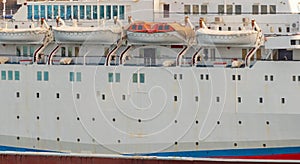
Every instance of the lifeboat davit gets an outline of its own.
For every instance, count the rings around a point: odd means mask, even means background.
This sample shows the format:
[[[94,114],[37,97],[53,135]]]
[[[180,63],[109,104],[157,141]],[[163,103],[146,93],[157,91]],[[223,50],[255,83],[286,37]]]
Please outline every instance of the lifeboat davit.
[[[196,36],[198,44],[202,45],[221,46],[239,45],[240,46],[251,46],[255,45],[259,35],[259,31],[255,28],[253,26],[253,28],[249,30],[243,29],[235,31],[225,31],[213,30],[206,27],[202,21],[200,21],[200,27],[201,28],[196,31]]]
[[[166,45],[171,44],[185,44],[190,42],[194,40],[195,36],[194,30],[190,27],[188,26],[184,26],[178,23],[164,23],[148,22],[139,21],[131,23],[127,30],[127,38],[130,44],[158,44],[162,45],[162,44]]]
[[[62,26],[57,27],[53,28],[54,37],[56,42],[59,43],[83,43],[104,44],[112,44],[116,42],[117,42],[117,40],[121,38],[123,30],[120,24],[113,24],[109,26],[104,24],[97,27],[78,27],[77,25],[73,26],[66,26],[63,22]],[[63,20],[58,20],[61,21]]]

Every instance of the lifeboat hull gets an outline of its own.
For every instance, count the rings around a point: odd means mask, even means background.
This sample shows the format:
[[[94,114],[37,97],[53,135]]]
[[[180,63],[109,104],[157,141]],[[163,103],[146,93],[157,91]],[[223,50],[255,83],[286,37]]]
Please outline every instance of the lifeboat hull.
[[[182,44],[186,42],[186,40],[184,39],[175,32],[156,33],[135,32],[133,32],[127,31],[127,38],[129,42],[129,43],[134,44]]]
[[[7,44],[8,43],[18,43],[22,42],[31,43],[42,43],[46,33],[46,30],[36,29],[38,30],[27,29],[29,30],[24,29],[20,30],[16,29],[12,30],[4,30],[0,31],[0,42],[3,43]]]
[[[215,31],[210,33],[209,31],[214,31],[212,30],[198,30],[196,34],[196,36],[198,44],[203,45],[207,45],[218,46],[222,45],[226,46],[231,45],[250,46],[256,45],[255,44],[258,33],[257,31],[244,31],[230,32],[226,31],[222,32],[222,31],[215,32]]]
[[[112,44],[116,42],[121,36],[121,31],[115,32],[111,30],[107,29],[93,30],[72,30],[54,29],[54,37],[56,42],[61,43],[86,43],[105,44]]]

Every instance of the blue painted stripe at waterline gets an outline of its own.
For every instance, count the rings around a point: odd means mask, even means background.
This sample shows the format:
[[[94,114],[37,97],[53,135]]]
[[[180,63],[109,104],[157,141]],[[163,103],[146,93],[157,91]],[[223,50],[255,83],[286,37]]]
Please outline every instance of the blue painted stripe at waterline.
[[[162,156],[167,157],[165,156],[184,157],[204,158],[207,157],[227,157],[250,156],[265,156],[269,155],[290,154],[295,154],[300,153],[300,147],[281,147],[279,148],[265,148],[245,149],[236,149],[216,150],[212,150],[190,151],[170,152],[162,152],[145,154],[141,154],[139,155],[150,156]]]
[[[56,153],[60,153],[62,152],[48,150],[44,150],[31,148],[29,148],[15,147],[9,146],[0,146],[0,151],[8,151],[23,152],[49,152]]]
[[[170,156],[177,157],[192,157],[196,158],[215,157],[229,157],[250,156],[266,156],[270,155],[291,154],[295,154],[299,153],[300,155],[300,147],[281,147],[279,148],[266,148],[244,149],[237,149],[215,150],[207,150],[191,151],[169,152],[163,152],[144,154],[125,154],[128,156],[136,155],[149,156],[170,157]],[[45,150],[30,148],[15,147],[9,146],[0,146],[0,151],[5,151],[26,152],[45,152],[64,153],[62,152],[51,150]]]

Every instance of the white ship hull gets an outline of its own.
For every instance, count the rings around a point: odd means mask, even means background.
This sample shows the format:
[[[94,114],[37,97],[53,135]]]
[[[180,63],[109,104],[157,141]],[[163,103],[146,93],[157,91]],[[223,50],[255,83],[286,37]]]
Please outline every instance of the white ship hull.
[[[291,77],[296,74],[300,65],[296,62],[257,62],[255,66],[251,69],[211,68],[189,68],[185,69],[174,67],[167,68],[163,67],[128,67],[82,66],[52,66],[46,67],[38,65],[1,65],[1,70],[15,70],[20,71],[20,80],[13,80],[13,83],[7,80],[1,80],[1,91],[7,96],[2,96],[0,101],[6,114],[1,116],[1,144],[12,150],[25,149],[29,151],[48,151],[85,153],[83,152],[98,153],[137,154],[167,156],[187,156],[200,157],[215,156],[216,151],[222,156],[234,156],[237,152],[243,155],[265,152],[282,153],[287,150],[294,151],[300,148],[300,132],[298,131],[299,111],[292,106],[297,106],[298,102],[297,98],[300,92],[297,83],[292,82]],[[137,72],[144,73],[146,82],[137,84],[132,81],[132,75]],[[49,81],[36,81],[36,71],[49,72]],[[108,73],[120,73],[120,82],[108,82]],[[81,80],[70,82],[69,72],[81,72]],[[264,81],[266,71],[273,75],[274,81]],[[179,80],[174,80],[174,74],[180,74],[185,75]],[[242,77],[238,82],[231,79],[233,75]],[[199,79],[203,74],[209,78],[203,80]],[[290,83],[290,87],[280,87],[286,83]],[[259,97],[263,97],[263,103],[258,103]],[[243,100],[238,102],[238,96]],[[278,133],[284,129],[285,133]],[[282,104],[282,98],[286,100]]]

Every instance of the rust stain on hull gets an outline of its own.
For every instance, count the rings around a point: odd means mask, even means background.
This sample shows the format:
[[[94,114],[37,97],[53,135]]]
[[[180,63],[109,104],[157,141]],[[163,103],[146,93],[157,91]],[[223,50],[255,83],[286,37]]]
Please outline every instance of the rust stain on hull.
[[[104,164],[102,163],[109,164],[223,164],[221,163],[228,164],[240,164],[269,163],[267,164],[274,163],[294,163],[290,161],[280,161],[282,162],[276,161],[240,161],[242,160],[234,161],[226,160],[222,161],[221,159],[216,160],[206,159],[194,159],[196,160],[188,159],[183,159],[173,158],[161,159],[154,157],[116,157],[94,156],[86,156],[58,155],[36,154],[37,155],[31,154],[0,154],[0,164]]]

